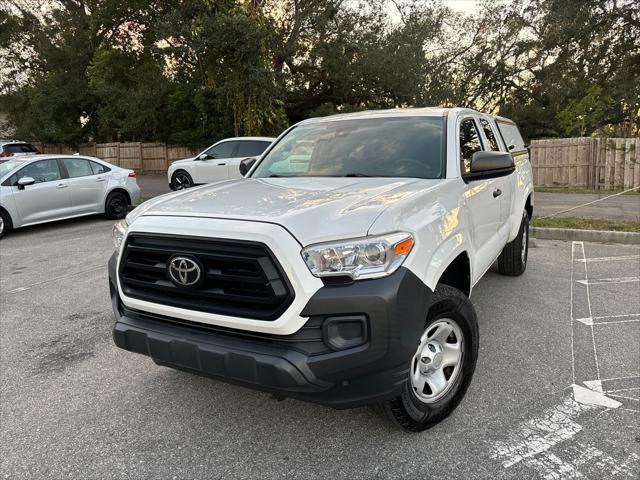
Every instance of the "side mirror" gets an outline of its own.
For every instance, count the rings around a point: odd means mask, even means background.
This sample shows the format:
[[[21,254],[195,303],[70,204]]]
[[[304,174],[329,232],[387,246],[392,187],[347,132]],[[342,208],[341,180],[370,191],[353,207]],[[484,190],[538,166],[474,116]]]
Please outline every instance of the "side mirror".
[[[473,154],[471,161],[471,165],[470,172],[464,176],[466,180],[475,180],[505,176],[511,174],[515,169],[515,164],[513,158],[510,153],[487,151],[480,151]]]
[[[215,158],[206,153],[203,153],[197,157],[197,160],[201,160],[202,161],[206,160],[210,158]]]
[[[244,177],[255,163],[257,158],[253,157],[249,157],[242,160],[239,165],[239,170],[241,175]]]
[[[31,177],[25,177],[27,176],[20,178],[17,183],[17,185],[20,190],[24,190],[26,186],[32,185],[35,183],[35,179]]]

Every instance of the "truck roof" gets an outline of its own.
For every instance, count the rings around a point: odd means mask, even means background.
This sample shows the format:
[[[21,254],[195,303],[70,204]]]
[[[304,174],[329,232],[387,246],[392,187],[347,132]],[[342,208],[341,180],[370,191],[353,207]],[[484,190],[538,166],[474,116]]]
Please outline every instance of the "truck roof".
[[[377,118],[387,116],[421,116],[442,117],[452,113],[456,114],[465,113],[469,113],[487,115],[510,123],[514,123],[507,118],[477,111],[472,109],[459,107],[444,108],[440,107],[422,107],[418,108],[400,108],[376,110],[370,110],[346,113],[330,115],[331,116],[313,118],[302,121],[300,124],[318,123],[329,121],[352,119]]]

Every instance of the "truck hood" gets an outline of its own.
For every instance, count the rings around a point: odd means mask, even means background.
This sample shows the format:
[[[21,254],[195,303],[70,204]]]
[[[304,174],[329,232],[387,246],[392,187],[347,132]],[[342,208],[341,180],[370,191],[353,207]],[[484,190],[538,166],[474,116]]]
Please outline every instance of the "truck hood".
[[[139,215],[189,216],[266,222],[279,224],[289,231],[302,245],[343,238],[351,238],[365,235],[377,217],[386,209],[424,190],[435,186],[443,181],[400,178],[248,178],[221,182],[162,196],[143,204],[140,209]]]

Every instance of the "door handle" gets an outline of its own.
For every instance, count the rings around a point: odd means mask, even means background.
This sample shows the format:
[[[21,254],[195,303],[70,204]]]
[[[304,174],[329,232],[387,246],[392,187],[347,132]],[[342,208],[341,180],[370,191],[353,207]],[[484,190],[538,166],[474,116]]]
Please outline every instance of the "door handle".
[[[69,186],[66,184],[58,184],[56,187],[57,189],[61,189],[66,188]]]
[[[105,181],[105,179],[101,177],[97,177],[96,182],[101,182]]]
[[[218,163],[217,165],[221,166],[225,166],[227,164],[225,163]]]
[[[502,191],[499,189],[495,189],[493,193],[493,197],[496,198],[502,194]]]

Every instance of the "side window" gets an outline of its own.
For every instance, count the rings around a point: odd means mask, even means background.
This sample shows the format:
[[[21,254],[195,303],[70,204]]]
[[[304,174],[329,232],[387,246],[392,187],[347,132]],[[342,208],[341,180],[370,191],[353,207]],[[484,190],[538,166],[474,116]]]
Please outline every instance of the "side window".
[[[107,167],[103,165],[96,162],[90,161],[89,162],[94,175],[96,175],[106,173],[110,171],[111,170]]]
[[[219,144],[213,147],[206,152],[210,157],[217,159],[231,158],[234,149],[237,142],[228,141]]]
[[[44,160],[35,162],[28,165],[21,170],[15,175],[16,179],[14,186],[18,180],[24,177],[30,177],[34,179],[36,183],[41,183],[59,180],[62,178],[57,162],[54,158],[49,160]]]
[[[256,141],[240,141],[239,149],[236,155],[238,157],[242,157],[257,156],[261,155],[266,148],[269,144],[264,142]]]
[[[489,122],[485,119],[481,117],[480,121],[486,138],[488,142],[488,146],[491,151],[500,151],[499,145],[493,130]]]
[[[272,142],[259,142],[260,144],[260,154],[261,154],[270,146]]]
[[[66,169],[70,178],[74,178],[93,175],[93,172],[90,164],[88,160],[80,159],[76,159],[64,158],[63,162]]]
[[[510,152],[516,152],[521,151],[526,149],[524,141],[516,125],[512,123],[508,123],[500,121],[498,121],[498,127],[500,132],[507,147]]]
[[[469,118],[462,121],[460,125],[460,131],[459,136],[461,156],[461,163],[462,173],[465,174],[470,172],[471,162],[471,158],[474,153],[482,150],[482,146],[476,124],[475,124],[474,120]]]

